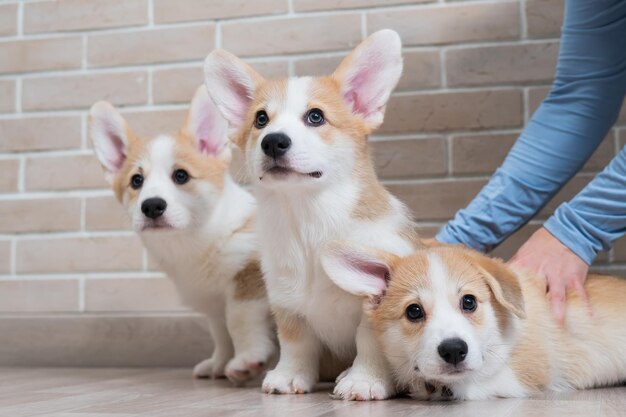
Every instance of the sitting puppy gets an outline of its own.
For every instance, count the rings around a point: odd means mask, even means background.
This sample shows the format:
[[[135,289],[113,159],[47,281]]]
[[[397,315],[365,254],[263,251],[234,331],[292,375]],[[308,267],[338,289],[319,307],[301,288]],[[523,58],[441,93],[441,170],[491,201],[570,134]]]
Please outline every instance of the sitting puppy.
[[[205,60],[205,79],[210,94],[233,128],[233,141],[244,151],[259,205],[258,224],[262,263],[271,306],[276,319],[281,353],[279,363],[264,379],[263,390],[269,393],[303,393],[311,391],[320,374],[320,359],[324,368],[330,359],[327,352],[351,368],[340,376],[334,391],[335,398],[365,400],[386,398],[394,394],[394,385],[381,352],[375,348],[375,337],[362,313],[360,299],[343,291],[331,282],[320,264],[320,250],[329,240],[340,239],[366,242],[393,253],[406,256],[413,251],[416,238],[410,215],[404,205],[386,191],[378,181],[368,153],[367,135],[382,123],[386,103],[400,76],[402,69],[401,42],[396,32],[385,30],[371,35],[348,56],[330,77],[296,77],[283,80],[265,80],[241,60],[224,51],[215,50]]]
[[[334,241],[326,247],[321,260],[325,270],[337,285],[352,293],[365,297],[364,306],[377,332],[379,341],[391,366],[398,386],[418,399],[466,399],[477,400],[498,397],[524,397],[546,390],[560,391],[605,386],[626,381],[626,301],[626,279],[590,274],[585,284],[591,311],[575,292],[568,293],[566,327],[559,326],[553,318],[545,292],[545,283],[536,277],[509,267],[500,261],[461,247],[441,246],[419,251],[403,258],[389,253]]]
[[[121,115],[108,102],[97,102],[90,110],[90,129],[95,151],[117,198],[129,214],[134,228],[141,238],[149,253],[174,283],[184,303],[193,309],[207,315],[215,348],[212,357],[195,366],[194,375],[198,377],[227,377],[238,384],[259,374],[275,352],[274,331],[256,249],[257,241],[252,229],[257,204],[250,194],[233,181],[228,172],[230,157],[226,134],[227,126],[202,85],[196,92],[185,124],[177,135],[159,135],[149,140],[140,140],[134,135]]]

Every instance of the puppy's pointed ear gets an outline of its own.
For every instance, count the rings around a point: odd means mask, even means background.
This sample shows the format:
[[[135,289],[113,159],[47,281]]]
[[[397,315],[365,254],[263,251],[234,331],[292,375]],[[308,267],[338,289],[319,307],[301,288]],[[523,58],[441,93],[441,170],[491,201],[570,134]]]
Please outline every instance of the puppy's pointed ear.
[[[481,254],[471,254],[477,266],[481,271],[497,302],[519,318],[525,318],[526,316],[524,299],[520,283],[516,274],[500,260],[490,258]]]
[[[399,35],[394,31],[388,29],[379,31],[371,35],[364,41],[348,56],[341,63],[332,76],[339,82],[344,100],[349,106],[354,114],[360,115],[371,130],[377,127],[383,122],[385,106],[402,73],[402,66],[401,41]]]
[[[204,67],[205,84],[209,94],[233,130],[237,129],[244,123],[247,112],[252,102],[256,88],[263,81],[262,77],[247,64],[235,56],[224,50],[216,49],[209,54],[205,60]]]
[[[230,160],[230,150],[228,146],[228,122],[222,117],[221,113],[210,97],[206,89],[205,85],[201,85],[196,91],[191,103],[190,108],[183,130],[188,135],[194,138],[197,149],[203,154]]]
[[[377,305],[384,294],[393,268],[399,257],[389,253],[356,245],[351,243],[339,241],[332,241],[325,245],[321,255],[321,262],[325,271],[334,283],[347,292],[360,296],[368,298],[373,306]]]
[[[90,135],[94,145],[94,150],[98,159],[105,171],[105,178],[112,185],[114,177],[124,164],[127,156],[127,151],[131,141],[134,137],[125,120],[117,110],[110,103],[101,101],[94,104],[90,110]]]

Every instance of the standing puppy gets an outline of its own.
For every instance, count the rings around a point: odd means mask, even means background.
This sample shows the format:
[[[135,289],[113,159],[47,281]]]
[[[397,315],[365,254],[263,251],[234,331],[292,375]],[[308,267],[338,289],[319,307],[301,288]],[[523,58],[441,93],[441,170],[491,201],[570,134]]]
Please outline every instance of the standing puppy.
[[[387,398],[395,392],[385,359],[378,350],[366,318],[362,317],[361,302],[359,298],[340,289],[329,279],[320,262],[320,251],[326,242],[337,239],[365,242],[390,252],[402,255],[412,252],[416,238],[410,217],[405,206],[387,192],[378,181],[368,153],[367,135],[382,123],[385,105],[401,74],[402,69],[401,42],[396,32],[385,30],[371,35],[348,56],[330,77],[297,77],[281,80],[265,80],[241,60],[222,50],[213,51],[205,61],[205,81],[212,97],[234,130],[232,139],[245,153],[259,206],[257,227],[263,268],[271,306],[277,322],[281,354],[277,367],[266,376],[262,388],[269,393],[303,393],[311,391],[319,376],[320,362],[328,360],[327,351],[351,367],[339,376],[334,392],[337,398],[365,400]]]
[[[257,242],[252,229],[256,208],[253,197],[233,181],[228,172],[230,152],[227,146],[226,124],[202,85],[194,96],[186,123],[177,135],[159,135],[149,140],[140,140],[134,135],[121,115],[108,102],[97,102],[91,109],[90,129],[95,151],[116,196],[130,215],[132,223],[152,257],[174,282],[184,303],[195,310],[207,315],[215,347],[212,357],[198,364],[193,371],[196,377],[220,377],[225,375],[234,382],[239,383],[258,375],[275,351],[272,323],[256,250]]]

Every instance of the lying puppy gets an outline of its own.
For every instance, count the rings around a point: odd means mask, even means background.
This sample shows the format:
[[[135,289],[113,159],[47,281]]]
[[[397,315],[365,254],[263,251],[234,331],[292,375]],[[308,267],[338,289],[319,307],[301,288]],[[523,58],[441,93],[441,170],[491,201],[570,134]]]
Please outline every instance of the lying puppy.
[[[226,124],[202,85],[194,96],[186,123],[177,135],[159,135],[149,140],[140,140],[134,135],[121,115],[108,102],[97,102],[91,109],[90,129],[95,151],[116,196],[130,215],[134,229],[138,232],[149,253],[175,284],[184,303],[195,310],[207,315],[211,334],[215,343],[213,356],[195,366],[194,375],[198,377],[227,377],[238,384],[259,374],[275,352],[274,331],[256,249],[257,242],[252,228],[257,204],[250,194],[233,181],[229,173],[230,151],[227,145]]]
[[[547,390],[559,391],[604,386],[626,381],[626,279],[590,274],[585,285],[591,308],[591,313],[574,291],[568,294],[566,325],[563,329],[553,319],[545,292],[545,283],[536,277],[509,267],[500,261],[460,247],[436,247],[402,258],[388,253],[334,241],[325,249],[322,262],[326,271],[336,284],[352,293],[365,297],[364,306],[374,326],[399,387],[419,399],[486,399],[496,397],[525,397]]]
[[[311,391],[319,376],[321,358],[328,351],[351,368],[340,376],[334,391],[336,397],[344,399],[385,399],[394,393],[394,385],[381,352],[375,348],[375,337],[362,314],[360,299],[343,291],[332,283],[322,268],[319,255],[324,244],[333,239],[340,239],[368,242],[389,252],[406,255],[413,251],[417,238],[406,207],[387,192],[378,181],[368,153],[367,135],[382,123],[385,105],[401,74],[402,64],[400,39],[394,31],[384,30],[371,35],[348,56],[330,77],[296,77],[283,80],[265,80],[241,60],[224,51],[215,50],[205,60],[205,80],[210,94],[233,128],[233,141],[244,151],[259,205],[258,224],[262,263],[271,306],[276,319],[281,353],[277,367],[268,373],[263,383],[263,390],[269,393],[303,393]]]

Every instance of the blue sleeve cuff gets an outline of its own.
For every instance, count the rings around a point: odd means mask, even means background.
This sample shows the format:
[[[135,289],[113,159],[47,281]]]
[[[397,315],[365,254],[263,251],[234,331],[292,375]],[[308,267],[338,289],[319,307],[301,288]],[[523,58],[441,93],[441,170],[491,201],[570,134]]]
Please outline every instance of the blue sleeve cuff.
[[[580,221],[572,211],[566,215],[562,212],[568,208],[561,206],[557,212],[544,223],[543,227],[558,240],[580,258],[588,265],[591,265],[597,256],[597,251],[587,237],[581,232]]]
[[[487,247],[475,241],[471,240],[462,240],[459,236],[455,237],[451,231],[449,226],[447,225],[441,229],[436,236],[436,240],[442,243],[449,244],[462,244],[466,246],[470,247],[480,252],[487,252]]]

